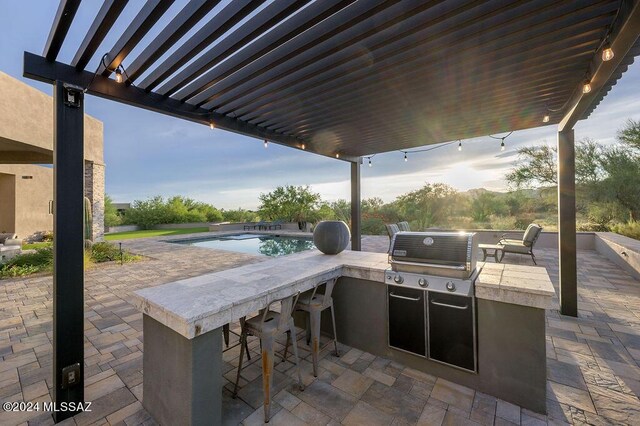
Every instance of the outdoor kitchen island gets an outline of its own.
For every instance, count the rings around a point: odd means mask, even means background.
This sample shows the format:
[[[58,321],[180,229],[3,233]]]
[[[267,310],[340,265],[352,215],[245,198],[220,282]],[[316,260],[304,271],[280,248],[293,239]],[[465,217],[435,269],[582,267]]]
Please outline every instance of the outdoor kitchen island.
[[[545,268],[493,263],[478,264],[478,269],[483,266],[475,285],[477,321],[477,373],[469,372],[389,347],[388,343],[386,270],[389,266],[387,254],[352,251],[346,251],[336,255],[324,255],[314,250],[140,290],[134,293],[134,304],[144,313],[143,406],[160,424],[219,424],[221,420],[222,354],[222,326],[267,306],[270,301],[310,289],[315,285],[332,278],[339,278],[333,292],[338,338],[341,343],[396,361],[402,364],[497,397],[540,413],[546,413],[546,370],[545,309],[553,308],[555,292]]]

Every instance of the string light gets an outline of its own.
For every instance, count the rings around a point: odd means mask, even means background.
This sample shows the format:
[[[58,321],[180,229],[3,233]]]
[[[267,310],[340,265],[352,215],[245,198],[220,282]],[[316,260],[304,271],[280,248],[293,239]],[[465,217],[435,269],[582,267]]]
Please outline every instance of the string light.
[[[590,80],[585,80],[584,84],[583,85],[583,90],[582,90],[584,94],[590,93],[592,89],[590,82]]]
[[[300,146],[301,149],[304,150],[306,149],[306,147],[304,143],[303,142]]]
[[[505,150],[505,145],[504,138],[501,143],[501,147],[500,150],[503,151]]]
[[[505,139],[506,139],[514,132],[512,131],[507,134],[507,135],[500,137],[489,135],[490,138],[494,139],[501,140],[500,150],[503,151],[505,150]]]
[[[408,161],[407,152],[404,152],[404,161],[406,162]]]
[[[368,166],[371,167],[372,167],[372,163],[371,158],[368,158]]]
[[[264,142],[264,148],[267,149],[268,147],[268,140],[265,139]]]
[[[607,61],[609,61],[615,57],[614,53],[609,43],[605,43],[602,53],[602,60],[606,62]]]
[[[459,152],[462,151],[462,142],[460,141],[459,140],[458,149]]]
[[[118,67],[115,71],[115,81],[118,83],[123,83],[124,79],[123,78],[122,71]]]
[[[550,117],[549,114],[545,114],[542,121],[544,122],[542,123],[548,123],[550,121]]]
[[[209,124],[210,129],[213,130],[215,129],[215,126],[213,121],[210,121]]]
[[[340,158],[340,154],[338,153],[336,153],[335,156],[336,158]]]

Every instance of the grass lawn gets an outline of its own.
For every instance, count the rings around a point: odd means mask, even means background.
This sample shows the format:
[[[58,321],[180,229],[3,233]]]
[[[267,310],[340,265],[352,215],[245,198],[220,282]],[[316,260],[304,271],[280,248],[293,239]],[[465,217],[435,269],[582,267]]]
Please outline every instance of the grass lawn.
[[[26,243],[22,245],[22,249],[24,250],[42,248],[50,246],[52,246],[53,243],[50,241],[44,241],[42,242]]]
[[[117,240],[141,238],[173,235],[188,234],[193,233],[208,232],[208,227],[198,227],[196,228],[168,229],[158,230],[146,230],[132,231],[109,234],[105,235],[105,240],[110,241]]]

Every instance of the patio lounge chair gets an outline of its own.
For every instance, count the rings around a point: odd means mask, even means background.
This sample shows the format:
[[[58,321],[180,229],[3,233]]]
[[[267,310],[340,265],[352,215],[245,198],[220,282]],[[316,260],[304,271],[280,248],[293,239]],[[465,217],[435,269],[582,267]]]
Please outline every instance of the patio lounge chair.
[[[393,237],[396,233],[400,232],[400,230],[397,224],[385,224],[386,229],[390,240],[389,243],[388,251],[389,251],[391,247],[391,243],[393,239]]]
[[[397,225],[400,231],[409,232],[411,231],[409,223],[406,221],[401,221],[403,222],[398,222]]]
[[[253,229],[254,231],[257,227],[257,230],[267,230],[269,225],[269,222],[263,221],[261,221],[253,225]]]
[[[512,253],[530,255],[535,265],[537,264],[533,250],[535,244],[543,228],[537,224],[530,224],[527,228],[523,236],[522,240],[512,239],[506,238],[508,234],[503,234],[497,245],[502,246],[502,254],[500,262],[506,253]]]
[[[268,225],[268,229],[271,230],[282,229],[282,224],[286,221],[282,220],[277,220],[272,223]]]

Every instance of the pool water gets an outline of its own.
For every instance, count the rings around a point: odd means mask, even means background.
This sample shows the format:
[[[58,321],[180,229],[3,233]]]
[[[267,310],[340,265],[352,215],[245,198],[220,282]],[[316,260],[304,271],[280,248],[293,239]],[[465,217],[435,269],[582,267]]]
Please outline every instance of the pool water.
[[[213,249],[227,250],[255,255],[263,255],[275,257],[301,252],[315,248],[312,240],[308,238],[267,235],[245,234],[239,234],[237,235],[232,235],[202,239],[181,240],[173,242],[181,244]]]

